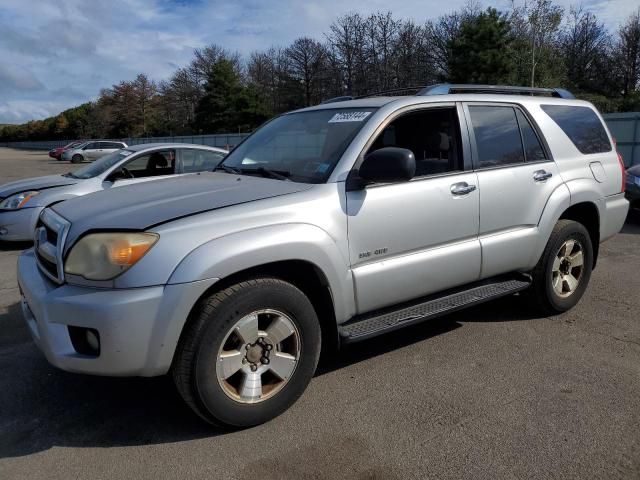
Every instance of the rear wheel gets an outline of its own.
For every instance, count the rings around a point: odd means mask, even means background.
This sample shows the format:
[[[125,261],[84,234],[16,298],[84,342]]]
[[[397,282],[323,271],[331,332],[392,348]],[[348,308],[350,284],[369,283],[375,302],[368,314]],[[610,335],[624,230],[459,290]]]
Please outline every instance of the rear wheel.
[[[593,248],[589,234],[585,227],[577,222],[569,220],[560,220],[554,227],[546,247],[538,264],[532,273],[533,281],[533,294],[537,303],[545,313],[560,313],[568,310],[577,304],[587,287],[590,279],[593,263]]]
[[[203,301],[195,310],[180,343],[172,370],[174,381],[181,395],[196,413],[212,424],[247,427],[268,421],[286,410],[300,397],[315,372],[320,352],[320,327],[314,308],[306,296],[293,285],[275,278],[260,278],[239,283],[214,294]]]
[[[77,164],[78,163],[82,163],[84,160],[83,156],[79,154],[74,154],[71,160],[71,163]]]

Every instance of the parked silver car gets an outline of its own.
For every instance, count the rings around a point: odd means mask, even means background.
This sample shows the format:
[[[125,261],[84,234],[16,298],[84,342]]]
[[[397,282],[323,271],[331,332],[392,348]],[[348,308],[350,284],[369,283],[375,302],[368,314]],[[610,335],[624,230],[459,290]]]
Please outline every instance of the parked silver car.
[[[123,148],[127,148],[127,144],[119,141],[101,140],[92,140],[81,144],[71,149],[65,150],[62,154],[61,159],[64,161],[69,161],[73,163],[81,163],[87,161],[94,161],[106,155]]]
[[[573,99],[563,90],[440,85],[411,96],[381,96],[324,104],[283,115],[264,125],[231,152],[215,172],[107,190],[43,210],[34,248],[19,256],[18,273],[24,316],[34,339],[52,364],[69,371],[102,375],[153,376],[170,372],[182,397],[200,417],[211,423],[238,426],[257,425],[285,411],[302,393],[314,374],[321,350],[331,351],[340,344],[357,341],[498,297],[525,290],[546,316],[573,308],[584,293],[597,260],[599,244],[621,230],[630,204],[624,197],[624,172],[603,119],[590,103]]]
[[[76,197],[102,190],[108,190],[156,179],[183,174],[213,170],[228,152],[222,149],[200,145],[180,144],[141,144],[113,152],[92,163],[72,172],[62,175],[54,175],[11,182],[0,187],[0,240],[9,241],[19,241],[32,240],[35,226],[40,213],[45,207]]]

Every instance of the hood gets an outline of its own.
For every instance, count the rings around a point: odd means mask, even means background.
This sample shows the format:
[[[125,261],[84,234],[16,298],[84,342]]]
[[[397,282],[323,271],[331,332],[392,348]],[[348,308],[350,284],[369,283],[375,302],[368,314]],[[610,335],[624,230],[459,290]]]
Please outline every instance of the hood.
[[[89,230],[144,230],[156,225],[175,219],[225,207],[297,192],[312,188],[312,185],[257,177],[208,172],[200,174],[188,175],[115,188],[68,200],[52,207],[58,213],[72,223],[67,239],[67,245],[71,245],[78,236]]]
[[[51,175],[49,176],[39,177],[11,182],[0,186],[0,198],[5,198],[14,194],[32,190],[40,190],[55,187],[76,184],[81,180],[59,175]]]
[[[640,163],[639,165],[635,165],[628,168],[627,171],[630,174],[635,176],[640,177]]]

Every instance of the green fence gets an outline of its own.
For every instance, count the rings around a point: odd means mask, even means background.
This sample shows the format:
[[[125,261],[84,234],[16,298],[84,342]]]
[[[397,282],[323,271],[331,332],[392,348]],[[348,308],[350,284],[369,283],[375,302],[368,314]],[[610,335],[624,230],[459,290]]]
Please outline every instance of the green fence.
[[[603,116],[611,133],[616,140],[618,150],[622,155],[626,166],[640,164],[640,112],[629,112],[627,113],[616,113],[604,114]]]

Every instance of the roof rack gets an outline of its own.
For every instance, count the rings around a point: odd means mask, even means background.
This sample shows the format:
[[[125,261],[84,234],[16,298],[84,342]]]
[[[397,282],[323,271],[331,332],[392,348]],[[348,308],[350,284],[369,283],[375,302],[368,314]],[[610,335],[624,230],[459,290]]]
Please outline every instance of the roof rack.
[[[513,86],[491,85],[459,84],[438,84],[427,86],[412,86],[381,91],[355,97],[353,96],[342,96],[324,100],[321,104],[345,101],[357,99],[386,96],[424,96],[454,94],[465,94],[469,93],[486,94],[518,95],[537,96],[546,96],[567,99],[575,99],[574,95],[566,89],[558,88],[546,88]]]
[[[548,96],[567,99],[575,99],[574,95],[567,90],[559,88],[548,88],[530,87],[512,86],[490,85],[458,84],[438,84],[436,85],[428,86],[421,90],[417,95],[432,95],[470,93],[500,94],[513,95]]]

